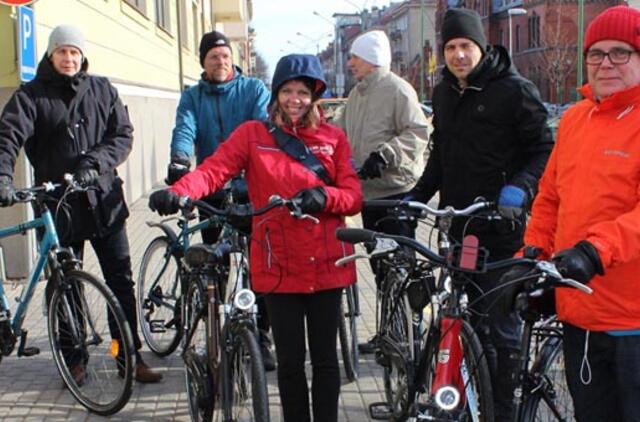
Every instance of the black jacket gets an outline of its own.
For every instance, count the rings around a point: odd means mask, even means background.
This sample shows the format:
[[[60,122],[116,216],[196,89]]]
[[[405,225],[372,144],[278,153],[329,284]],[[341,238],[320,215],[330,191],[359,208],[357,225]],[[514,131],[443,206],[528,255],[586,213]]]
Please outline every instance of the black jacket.
[[[35,80],[21,86],[13,95],[5,107],[0,118],[0,175],[12,176],[17,155],[23,144],[28,158],[34,169],[36,183],[40,184],[46,181],[61,182],[65,173],[74,173],[78,165],[89,165],[97,169],[100,175],[97,189],[86,193],[73,194],[70,198],[70,216],[60,212],[56,223],[63,243],[80,240],[107,233],[110,228],[117,228],[129,215],[122,189],[122,181],[118,176],[115,168],[127,158],[132,148],[132,127],[126,110],[115,89],[106,78],[90,76],[86,73],[87,64],[86,59],[81,71],[71,78],[56,72],[46,55],[39,64]]]
[[[450,205],[460,209],[469,205],[480,195],[488,200],[497,200],[501,188],[508,184],[516,185],[526,191],[530,202],[536,194],[538,182],[553,146],[553,140],[546,124],[547,112],[540,99],[538,91],[534,84],[520,75],[512,65],[504,47],[496,46],[489,51],[468,77],[468,87],[460,88],[454,75],[445,67],[443,73],[443,80],[435,87],[433,99],[434,119],[434,133],[432,141],[432,150],[423,175],[416,189],[421,200],[428,200],[439,190],[441,207]],[[491,222],[472,220],[464,234],[476,234],[480,239],[480,245],[488,248],[495,255],[508,254],[521,246],[524,227],[524,221],[519,225],[503,222]],[[451,233],[457,240],[461,239],[466,221],[454,221]]]

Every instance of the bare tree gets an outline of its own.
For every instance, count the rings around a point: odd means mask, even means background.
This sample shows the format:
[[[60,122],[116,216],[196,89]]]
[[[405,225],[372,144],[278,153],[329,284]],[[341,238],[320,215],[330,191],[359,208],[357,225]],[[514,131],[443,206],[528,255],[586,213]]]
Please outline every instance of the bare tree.
[[[256,51],[255,56],[255,65],[254,72],[253,76],[263,81],[267,86],[270,84],[269,69],[268,65],[266,61],[260,52]]]
[[[577,47],[575,43],[575,34],[577,30],[576,26],[572,18],[563,14],[563,2],[559,1],[553,6],[549,5],[546,12],[544,28],[540,37],[540,47],[542,47],[541,60],[542,71],[549,82],[550,92],[550,99],[555,98],[555,102],[564,102],[565,93],[563,93],[563,87],[576,68],[577,54]]]

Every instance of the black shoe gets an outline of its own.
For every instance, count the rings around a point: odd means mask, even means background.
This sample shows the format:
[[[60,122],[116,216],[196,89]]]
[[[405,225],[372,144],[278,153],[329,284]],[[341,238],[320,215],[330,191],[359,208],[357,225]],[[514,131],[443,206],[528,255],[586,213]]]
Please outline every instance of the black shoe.
[[[276,362],[274,357],[269,347],[264,344],[262,344],[260,348],[265,371],[274,371],[276,368]]]
[[[375,353],[378,348],[377,341],[377,337],[375,336],[370,339],[367,342],[358,344],[358,351],[362,354],[371,354]]]

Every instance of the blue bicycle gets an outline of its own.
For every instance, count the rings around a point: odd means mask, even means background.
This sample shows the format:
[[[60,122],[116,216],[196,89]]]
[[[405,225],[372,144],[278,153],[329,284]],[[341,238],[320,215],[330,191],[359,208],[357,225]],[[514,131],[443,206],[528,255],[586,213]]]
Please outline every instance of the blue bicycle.
[[[133,343],[131,331],[119,302],[107,286],[97,278],[81,269],[82,265],[71,249],[61,247],[52,214],[45,203],[52,198],[48,195],[56,189],[64,189],[64,193],[58,203],[58,209],[65,206],[65,198],[74,192],[85,190],[67,176],[65,185],[46,183],[41,186],[20,190],[15,193],[14,202],[34,204],[38,217],[17,225],[0,229],[0,238],[25,233],[30,230],[40,230],[41,240],[38,259],[20,296],[13,317],[4,288],[4,280],[0,280],[0,358],[10,355],[18,342],[17,356],[35,356],[41,351],[35,347],[26,347],[27,331],[22,326],[39,280],[44,273],[48,279],[45,295],[49,340],[54,360],[63,381],[73,396],[89,410],[101,415],[111,415],[120,410],[130,399],[133,373]]]

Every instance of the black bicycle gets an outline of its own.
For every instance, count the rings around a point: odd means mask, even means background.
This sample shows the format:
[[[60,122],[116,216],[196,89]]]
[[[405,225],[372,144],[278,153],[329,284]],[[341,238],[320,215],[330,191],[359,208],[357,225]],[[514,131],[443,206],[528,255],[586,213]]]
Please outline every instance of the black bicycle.
[[[357,283],[344,288],[340,306],[340,316],[339,320],[338,333],[346,378],[352,382],[358,378],[359,368],[359,358],[357,328],[357,319],[360,315],[359,301]]]

